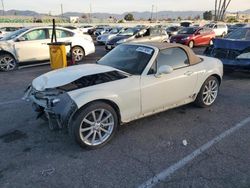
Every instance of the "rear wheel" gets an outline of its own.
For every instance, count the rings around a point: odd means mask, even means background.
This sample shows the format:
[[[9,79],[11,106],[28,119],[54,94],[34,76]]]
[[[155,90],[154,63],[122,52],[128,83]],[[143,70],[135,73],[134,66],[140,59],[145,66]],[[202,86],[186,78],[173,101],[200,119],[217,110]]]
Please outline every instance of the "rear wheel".
[[[195,101],[195,104],[200,107],[204,107],[203,108],[211,106],[215,101],[218,95],[219,87],[219,82],[217,78],[213,76],[211,76],[206,80],[201,88],[201,89]]]
[[[0,70],[3,71],[7,72],[10,71],[15,70],[17,67],[17,63],[14,57],[11,55],[7,53],[5,54],[0,55]]]
[[[214,45],[213,44],[213,39],[211,39],[209,43],[210,46]]]
[[[194,41],[190,41],[188,44],[189,47],[192,48],[194,47]]]
[[[102,102],[94,102],[87,106],[77,113],[73,120],[71,125],[69,125],[69,131],[70,133],[80,146],[90,149],[95,149],[105,145],[114,135],[117,128],[118,122],[117,115],[115,111],[111,106],[106,103]]]
[[[74,58],[75,61],[78,62],[82,61],[85,56],[85,53],[83,48],[78,46],[76,46],[72,48],[72,51]]]

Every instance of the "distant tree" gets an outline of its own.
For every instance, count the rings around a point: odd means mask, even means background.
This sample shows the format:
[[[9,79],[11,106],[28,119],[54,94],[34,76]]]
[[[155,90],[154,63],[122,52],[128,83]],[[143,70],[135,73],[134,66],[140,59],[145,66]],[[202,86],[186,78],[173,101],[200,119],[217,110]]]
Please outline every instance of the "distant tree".
[[[133,14],[130,13],[126,15],[125,14],[124,19],[127,21],[133,21],[134,19],[134,18]]]
[[[193,18],[196,20],[200,20],[200,15],[198,15]]]
[[[249,21],[249,19],[245,19],[244,22],[248,23]]]
[[[180,21],[183,19],[180,17],[180,16],[176,19]]]
[[[124,23],[124,22],[123,18],[122,20],[119,20],[118,23]]]
[[[213,19],[213,15],[212,11],[205,11],[203,14],[203,19],[206,20],[212,20]]]
[[[87,15],[85,14],[84,13],[81,17],[81,18],[86,19],[87,19]]]

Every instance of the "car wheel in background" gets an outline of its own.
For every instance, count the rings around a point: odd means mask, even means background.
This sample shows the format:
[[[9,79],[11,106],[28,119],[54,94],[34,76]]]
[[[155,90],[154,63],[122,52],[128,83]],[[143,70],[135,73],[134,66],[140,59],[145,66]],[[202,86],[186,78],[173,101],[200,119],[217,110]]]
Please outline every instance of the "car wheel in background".
[[[188,44],[189,47],[192,48],[194,47],[194,41],[190,41]]]
[[[212,46],[213,44],[213,40],[212,38],[209,42],[209,45]]]
[[[72,51],[74,58],[75,61],[78,62],[82,61],[85,56],[85,53],[83,48],[78,46],[76,46],[72,48]]]
[[[202,86],[200,91],[195,101],[195,104],[200,107],[204,107],[203,108],[211,106],[215,101],[218,95],[219,89],[219,82],[217,78],[213,76],[211,76],[206,80]]]
[[[15,70],[17,67],[17,63],[14,57],[11,55],[7,53],[5,54],[0,55],[0,70],[3,71],[7,72],[10,71]]]
[[[118,123],[118,119],[116,111],[108,104],[103,102],[95,102],[88,105],[78,112],[73,118],[72,123],[69,127],[69,132],[71,135],[77,142],[81,146],[90,149],[95,149],[104,146],[114,135],[116,131]]]

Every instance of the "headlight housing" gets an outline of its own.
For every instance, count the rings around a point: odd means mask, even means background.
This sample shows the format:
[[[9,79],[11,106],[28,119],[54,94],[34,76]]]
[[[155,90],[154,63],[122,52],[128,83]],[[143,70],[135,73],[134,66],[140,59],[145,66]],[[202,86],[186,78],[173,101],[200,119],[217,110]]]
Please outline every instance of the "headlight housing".
[[[189,40],[191,38],[189,37],[185,37],[181,39],[182,41]]]
[[[118,41],[117,44],[121,44],[126,42],[128,40],[124,39],[122,39]]]

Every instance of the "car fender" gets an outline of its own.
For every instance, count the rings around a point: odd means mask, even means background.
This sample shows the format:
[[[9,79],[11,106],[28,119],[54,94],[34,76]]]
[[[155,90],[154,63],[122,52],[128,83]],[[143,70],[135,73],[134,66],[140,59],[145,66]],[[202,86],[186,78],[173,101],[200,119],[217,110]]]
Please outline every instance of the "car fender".
[[[17,62],[18,62],[18,59],[14,44],[10,43],[6,43],[8,42],[1,44],[0,45],[0,52],[1,54],[6,53],[8,53],[14,57]]]
[[[201,71],[198,77],[198,80],[197,85],[195,89],[195,93],[198,94],[201,88],[204,83],[210,76],[214,76],[218,77],[220,81],[222,81],[223,75],[223,66],[222,62],[218,59],[209,57],[201,56],[200,56],[203,60],[204,61],[197,66],[201,66],[200,69]]]
[[[86,105],[92,102],[100,100],[105,100],[110,102],[114,104],[118,107],[119,111],[119,114],[121,118],[121,122],[127,122],[135,116],[139,115],[140,111],[140,109],[133,108],[133,105],[136,105],[133,103],[129,103],[126,101],[131,101],[129,99],[125,101],[119,94],[111,91],[107,91],[100,89],[95,89],[93,90],[85,91],[83,92],[79,91],[70,92],[68,93],[72,99],[76,104],[78,108],[79,109],[83,108]],[[134,100],[132,99],[136,97],[132,95],[127,97],[131,97],[131,100]],[[132,111],[131,108],[132,108],[134,109]],[[137,106],[140,107],[140,105]]]

